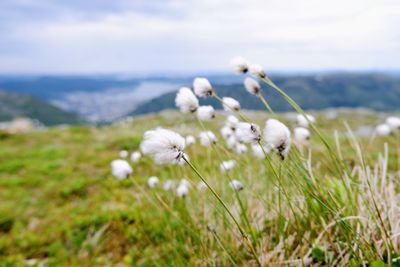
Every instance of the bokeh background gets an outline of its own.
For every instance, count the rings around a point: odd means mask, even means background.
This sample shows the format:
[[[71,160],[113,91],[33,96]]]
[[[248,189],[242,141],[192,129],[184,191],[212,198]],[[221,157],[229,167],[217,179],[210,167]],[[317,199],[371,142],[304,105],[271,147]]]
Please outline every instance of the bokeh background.
[[[229,63],[232,57],[240,55],[252,62],[261,64],[270,76],[280,78],[276,81],[287,90],[306,109],[323,109],[333,107],[363,107],[383,111],[398,109],[400,54],[400,3],[395,0],[326,0],[300,1],[288,0],[212,1],[116,0],[66,1],[44,0],[1,0],[0,8],[0,121],[9,121],[19,117],[28,117],[43,125],[86,123],[108,123],[128,116],[153,112],[174,107],[172,95],[180,86],[190,86],[195,76],[207,76],[216,88],[231,96],[243,98],[244,109],[263,108],[250,96],[242,94],[242,80],[232,73]],[[271,94],[273,108],[284,112],[290,108]]]

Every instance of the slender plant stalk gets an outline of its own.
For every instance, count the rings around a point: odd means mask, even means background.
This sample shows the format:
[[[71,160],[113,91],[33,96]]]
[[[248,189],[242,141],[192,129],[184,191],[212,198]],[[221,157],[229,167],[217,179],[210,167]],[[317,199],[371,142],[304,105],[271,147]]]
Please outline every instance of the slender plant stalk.
[[[250,249],[252,254],[253,254],[255,261],[256,259],[257,266],[261,267],[261,264],[259,260],[254,247],[248,236],[234,216],[229,209],[225,203],[220,197],[216,191],[210,186],[206,180],[200,173],[193,164],[188,161],[184,155],[183,157],[182,157],[185,161],[190,167],[205,184],[227,212],[228,214],[236,225],[242,236],[242,237],[246,242]]]
[[[238,192],[235,190],[234,189],[234,193],[237,200],[239,204],[244,222],[246,225],[250,233],[254,243],[257,243],[257,239],[256,234],[253,230],[251,226],[250,222],[247,216],[247,212]],[[223,161],[222,160],[219,154],[214,147],[215,146],[212,146],[213,150],[217,152],[216,154],[217,154],[219,161]],[[198,120],[203,130],[206,131],[206,129],[204,125],[201,120]],[[227,175],[230,182],[232,182],[232,179],[228,173],[227,171],[226,174]],[[229,153],[222,147],[221,146],[221,150],[222,150],[227,154]],[[212,156],[208,155],[208,158],[211,159],[211,157]]]
[[[224,245],[222,241],[219,237],[215,229],[211,229],[210,227],[207,227],[212,234],[216,240],[217,242],[224,251],[228,256],[229,261],[233,264],[231,265],[238,267],[238,266],[234,260],[231,254],[228,250]]]
[[[298,225],[299,227],[299,222],[295,211],[291,203],[289,196],[283,186],[283,184],[281,180],[281,178],[273,165],[269,156],[266,152],[263,146],[260,141],[258,143],[262,150],[268,164],[274,175],[277,179],[279,185],[279,189],[282,190],[285,196],[288,201],[289,206],[291,210]]]
[[[275,114],[270,106],[264,97],[261,93],[258,93],[257,95],[258,97],[262,102],[269,112],[273,115],[275,115]]]
[[[280,88],[267,77],[260,79],[268,85],[277,91],[291,106],[307,120],[311,127],[315,132],[329,152],[328,153],[332,160],[335,167],[339,174],[343,173],[341,172],[350,173],[347,168],[340,160],[334,150],[330,145],[316,126],[311,122],[303,109],[288,95]],[[351,198],[351,194],[347,184],[344,181],[343,175],[340,175],[345,187],[347,194],[348,198]]]
[[[190,232],[195,236],[198,238],[203,249],[207,248],[201,238],[201,235],[194,231],[192,227],[190,227],[183,221],[181,217],[176,214],[175,214],[174,210],[171,209],[165,201],[163,201],[156,193],[155,195],[155,199],[157,199],[160,204],[181,224],[183,228],[184,228]],[[143,194],[147,199],[156,209],[161,207],[160,206],[159,204],[155,203],[154,198],[149,196],[149,195],[141,186],[135,179],[128,179],[133,182],[133,184],[137,186],[137,187]]]

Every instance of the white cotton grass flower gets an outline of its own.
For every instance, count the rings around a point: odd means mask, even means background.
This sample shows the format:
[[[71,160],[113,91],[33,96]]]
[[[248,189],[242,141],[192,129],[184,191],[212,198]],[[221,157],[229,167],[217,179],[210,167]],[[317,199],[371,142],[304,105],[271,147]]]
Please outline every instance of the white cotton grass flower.
[[[225,126],[229,127],[233,130],[237,129],[236,128],[236,126],[239,122],[239,119],[233,115],[229,115],[229,117],[228,115],[225,121]]]
[[[382,124],[378,125],[375,129],[375,133],[379,136],[389,136],[391,133],[391,127],[389,125],[385,124]]]
[[[122,180],[127,178],[129,175],[133,173],[133,170],[129,163],[125,160],[119,159],[115,160],[114,159],[111,163],[112,175],[118,179],[118,180]]]
[[[231,97],[223,97],[222,100],[223,107],[225,111],[239,111],[240,109],[240,103],[235,99]]]
[[[202,131],[204,132],[200,132],[199,137],[201,145],[208,147],[209,146],[216,143],[217,141],[217,139],[213,132],[209,131]]]
[[[179,183],[179,185],[184,185],[188,187],[192,186],[191,185],[190,181],[186,178],[182,178]]]
[[[200,183],[199,181],[196,187],[198,191],[203,191],[208,188],[207,187],[207,186],[205,182],[204,181],[200,181]]]
[[[132,152],[130,157],[131,161],[136,163],[137,161],[138,163],[141,158],[141,153],[139,151],[135,151],[133,152]]]
[[[269,152],[267,148],[263,146],[264,147],[259,146],[261,145],[257,143],[253,143],[252,145],[251,143],[251,149],[254,156],[260,159],[265,159],[266,155],[264,154]]]
[[[228,161],[223,161],[220,165],[220,171],[224,173],[225,172],[232,170],[234,167],[235,169],[236,164],[236,160],[226,160]]]
[[[237,142],[235,146],[235,150],[236,154],[240,155],[246,153],[248,150],[247,146],[245,144],[238,142]]]
[[[176,191],[176,195],[181,198],[184,198],[188,195],[189,191],[189,187],[184,184],[180,184],[177,188]]]
[[[223,127],[222,127],[220,131],[221,135],[225,140],[229,138],[231,136],[235,134],[235,133],[232,129],[231,127],[225,126]]]
[[[208,79],[198,77],[194,79],[193,84],[194,91],[197,96],[202,97],[208,97],[213,95],[214,93],[214,91]]]
[[[244,187],[243,183],[238,180],[234,180],[236,179],[232,180],[229,183],[229,185],[233,190],[238,191],[242,190]]]
[[[391,129],[392,130],[400,130],[400,119],[399,117],[391,116],[387,118],[385,122]]]
[[[266,78],[266,74],[262,66],[258,64],[252,64],[249,66],[249,70],[251,74],[261,79]]]
[[[187,135],[185,139],[185,143],[188,147],[188,145],[192,145],[196,143],[196,140],[194,136],[190,135],[188,135],[188,137]]]
[[[294,130],[294,142],[295,140],[296,144],[303,145],[308,143],[311,136],[311,135],[310,131],[306,128],[302,127],[296,127]]]
[[[236,74],[243,74],[247,73],[249,69],[249,65],[248,61],[244,58],[240,56],[235,56],[237,57],[232,58],[230,62],[230,66],[231,65],[233,69]]]
[[[261,87],[258,81],[250,77],[246,77],[244,81],[244,86],[247,91],[252,94],[257,95],[260,93],[261,89]]]
[[[185,143],[185,139],[180,135],[170,130],[159,128],[158,129],[146,131],[144,134],[144,137],[140,147],[143,154],[148,155],[152,157],[156,163],[161,164],[169,164],[174,163],[180,159],[184,155]]]
[[[159,181],[158,177],[154,176],[150,176],[147,182],[147,183],[150,188],[155,188],[157,185],[158,187]]]
[[[119,153],[120,158],[127,158],[129,154],[130,153],[126,150],[121,150]]]
[[[225,140],[226,142],[226,146],[227,144],[228,149],[233,149],[236,145],[238,142],[235,135],[233,135],[229,137]]]
[[[236,137],[239,142],[250,143],[252,143],[257,142],[261,140],[261,131],[259,126],[253,123],[241,122],[236,125],[236,132],[235,130]]]
[[[301,114],[298,114],[296,120],[297,118],[297,123],[300,127],[307,128],[309,127],[309,122],[314,123],[315,123],[316,120],[315,117],[309,114],[305,114],[307,115],[305,116]]]
[[[208,106],[200,106],[197,110],[197,118],[201,121],[208,121],[214,118],[215,118],[215,112],[214,108],[210,105],[206,105]]]
[[[163,185],[163,190],[166,191],[170,191],[174,189],[175,185],[175,181],[169,179],[165,181]]]
[[[176,96],[175,101],[176,106],[180,109],[180,111],[184,113],[195,112],[199,106],[199,102],[197,98],[194,94],[191,89],[186,87],[181,87],[183,88],[180,88]]]
[[[275,149],[278,154],[281,158],[283,160],[289,152],[291,144],[290,133],[288,127],[281,122],[275,119],[267,119],[264,130],[264,141],[268,149]]]

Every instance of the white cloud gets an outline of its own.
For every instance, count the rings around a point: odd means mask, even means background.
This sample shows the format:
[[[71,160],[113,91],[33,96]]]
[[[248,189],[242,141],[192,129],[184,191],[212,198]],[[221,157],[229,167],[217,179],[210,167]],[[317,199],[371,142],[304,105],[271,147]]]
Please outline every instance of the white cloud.
[[[362,0],[325,0],[298,1],[290,0],[255,0],[241,1],[235,0],[159,1],[136,2],[143,4],[133,6],[121,0],[117,6],[107,7],[107,2],[102,1],[95,17],[87,6],[83,8],[78,4],[70,6],[49,6],[50,11],[58,10],[59,16],[37,19],[33,18],[9,25],[0,34],[0,72],[131,72],[135,73],[158,72],[190,72],[212,70],[228,70],[227,64],[232,56],[240,54],[263,64],[270,69],[317,69],[324,68],[347,69],[369,69],[400,68],[400,28],[400,3],[396,1]],[[41,6],[45,6],[51,1],[43,1]]]

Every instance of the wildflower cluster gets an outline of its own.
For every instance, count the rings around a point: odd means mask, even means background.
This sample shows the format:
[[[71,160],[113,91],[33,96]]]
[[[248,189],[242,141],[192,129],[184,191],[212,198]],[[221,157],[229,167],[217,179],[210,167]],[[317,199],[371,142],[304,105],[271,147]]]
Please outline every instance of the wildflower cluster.
[[[317,127],[319,121],[315,116],[305,113],[285,92],[274,84],[260,65],[250,63],[242,57],[235,57],[231,63],[236,74],[251,75],[243,79],[243,89],[259,98],[268,111],[267,118],[262,121],[248,118],[238,100],[228,96],[220,97],[217,90],[207,78],[199,77],[194,79],[192,87],[183,87],[176,93],[175,104],[179,110],[198,124],[198,128],[193,128],[183,136],[175,130],[156,128],[145,132],[140,147],[141,152],[135,150],[130,156],[131,162],[138,163],[142,154],[151,158],[156,164],[182,166],[177,177],[184,177],[180,179],[158,176],[150,176],[147,180],[147,187],[154,190],[161,188],[167,192],[171,192],[185,203],[192,198],[199,201],[194,192],[209,192],[221,206],[229,219],[236,227],[240,234],[241,241],[252,255],[255,263],[260,266],[262,257],[256,252],[262,250],[262,246],[257,247],[258,242],[265,229],[255,227],[256,223],[252,224],[247,213],[244,194],[254,194],[249,189],[252,183],[260,183],[260,179],[273,188],[273,195],[268,196],[268,201],[279,201],[276,210],[282,228],[289,225],[281,221],[288,216],[288,220],[297,220],[290,227],[294,228],[305,222],[297,221],[305,210],[312,214],[322,210],[323,215],[316,222],[322,225],[321,234],[325,229],[327,220],[336,220],[341,218],[341,213],[347,212],[351,215],[354,210],[348,211],[346,205],[352,199],[354,191],[349,185],[354,183],[354,173],[363,171],[363,168],[349,170],[341,154],[336,152]],[[291,105],[296,112],[292,122],[287,122],[274,113],[263,94],[260,81],[274,89]],[[310,143],[313,136],[317,137],[315,142],[326,149],[324,160],[330,160],[330,165],[325,175],[331,179],[324,179],[321,186],[313,174],[311,157],[313,150]],[[129,156],[128,151],[120,151],[120,158],[112,162],[112,174],[118,179],[124,179],[133,173],[133,169],[125,159]],[[400,118],[391,116],[375,128],[375,135],[386,136],[400,131]],[[359,230],[348,230],[353,225],[342,223],[344,235],[358,235]],[[201,105],[202,98],[213,98],[219,102],[221,106]],[[235,213],[230,205],[225,202],[228,197],[235,199],[239,211]],[[295,185],[290,190],[302,197],[292,198],[288,192],[287,184]],[[218,120],[220,129],[216,129],[211,126],[212,121]],[[199,158],[205,158],[208,165],[204,166],[198,163]],[[259,163],[258,168],[246,168],[254,161]],[[210,170],[217,170],[214,174],[214,182],[210,181]],[[310,262],[310,252],[300,262]],[[363,191],[369,184],[361,181]],[[353,249],[355,245],[351,243],[345,250]],[[287,209],[282,211],[282,201]],[[215,234],[215,227],[208,227]],[[216,112],[215,107],[224,110]],[[306,150],[310,159],[306,158]],[[364,199],[356,199],[361,203]],[[231,190],[226,193],[225,188]],[[200,180],[195,180],[196,175]],[[358,144],[353,145],[356,149]]]

